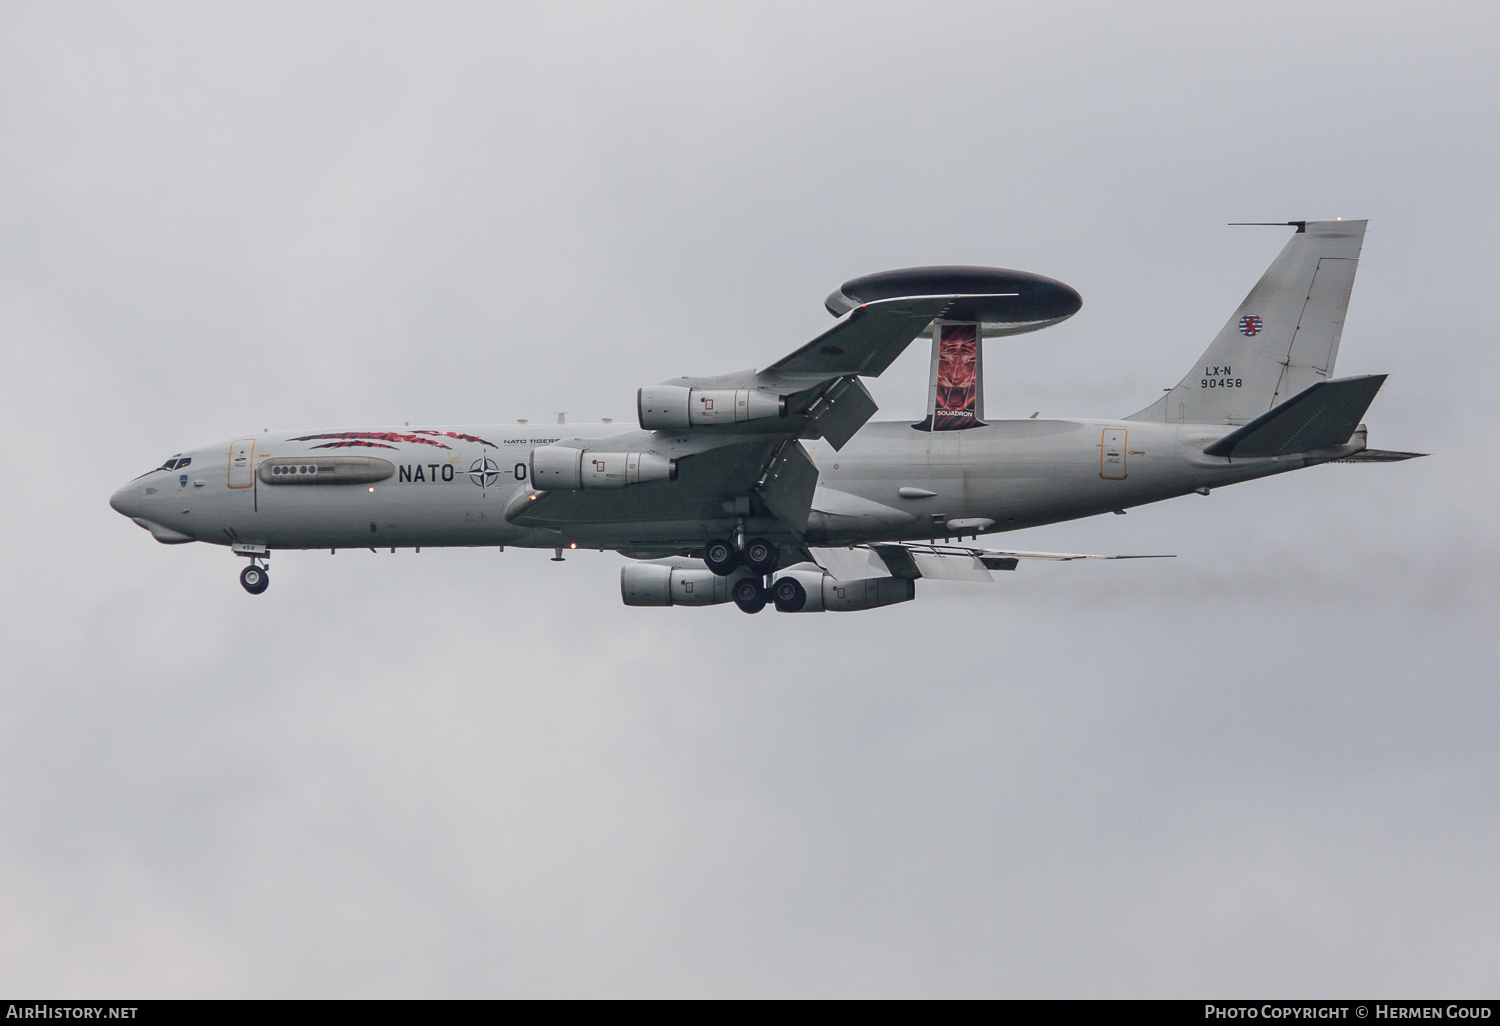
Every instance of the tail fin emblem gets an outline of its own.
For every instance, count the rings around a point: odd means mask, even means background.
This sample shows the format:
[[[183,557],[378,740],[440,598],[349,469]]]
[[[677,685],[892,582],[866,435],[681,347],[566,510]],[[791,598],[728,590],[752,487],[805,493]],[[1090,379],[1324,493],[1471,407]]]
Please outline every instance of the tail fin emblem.
[[[1239,324],[1239,329],[1242,334],[1248,336],[1256,336],[1261,332],[1263,325],[1262,317],[1255,315],[1248,315],[1240,319]]]

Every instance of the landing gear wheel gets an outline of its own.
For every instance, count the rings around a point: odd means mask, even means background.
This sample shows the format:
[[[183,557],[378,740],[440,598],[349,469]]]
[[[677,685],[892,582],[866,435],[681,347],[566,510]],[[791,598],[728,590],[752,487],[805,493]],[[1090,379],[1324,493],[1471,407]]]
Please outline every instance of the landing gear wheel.
[[[253,595],[258,595],[264,592],[269,586],[269,578],[265,569],[256,565],[251,565],[244,568],[240,575],[240,582],[247,592]]]
[[[783,612],[796,612],[803,609],[807,601],[807,594],[803,585],[793,577],[783,577],[775,582],[771,589],[771,596],[778,611]]]
[[[736,582],[731,588],[731,595],[736,605],[744,612],[753,614],[761,611],[767,603],[768,597],[767,592],[759,582],[753,578],[745,577]]]
[[[744,565],[755,573],[763,575],[769,573],[775,569],[779,559],[779,550],[773,543],[763,538],[755,538],[746,543],[743,555]]]
[[[727,576],[735,570],[740,561],[739,554],[728,540],[716,539],[708,542],[704,550],[704,562],[713,573],[719,576]]]

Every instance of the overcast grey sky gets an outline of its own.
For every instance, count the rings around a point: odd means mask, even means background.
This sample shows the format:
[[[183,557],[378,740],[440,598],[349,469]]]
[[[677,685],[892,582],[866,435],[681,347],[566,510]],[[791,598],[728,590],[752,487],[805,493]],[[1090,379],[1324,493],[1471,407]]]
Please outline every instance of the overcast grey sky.
[[[8,3],[0,7],[0,519],[0,992],[37,995],[466,996],[521,995],[1494,996],[1500,984],[1500,762],[1495,328],[1500,14],[1482,3],[628,5]],[[1392,375],[1369,415],[1372,446],[1435,453],[1398,466],[1331,466],[1005,539],[1017,547],[1181,554],[1141,564],[1027,566],[991,587],[926,583],[917,602],[863,614],[800,617],[622,607],[616,555],[479,551],[278,553],[272,590],[250,599],[225,549],[161,546],[106,506],[111,490],[179,449],[257,429],[632,415],[633,389],[671,376],[765,365],[829,325],[820,300],[847,277],[913,263],[982,263],[1036,270],[1078,287],[1085,306],[1068,324],[986,350],[990,414],[1127,415],[1177,381],[1285,241],[1285,231],[1224,223],[1336,216],[1371,218],[1338,370]],[[926,379],[925,353],[909,352],[873,388],[887,415],[916,416]]]

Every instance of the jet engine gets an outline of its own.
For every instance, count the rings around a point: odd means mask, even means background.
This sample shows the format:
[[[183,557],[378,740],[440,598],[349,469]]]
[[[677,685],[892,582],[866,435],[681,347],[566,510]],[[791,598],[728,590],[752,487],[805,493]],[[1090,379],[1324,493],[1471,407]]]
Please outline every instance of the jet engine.
[[[674,557],[666,560],[635,563],[624,566],[621,572],[621,590],[624,603],[629,606],[663,606],[678,605],[699,606],[725,603],[731,600],[733,584],[745,576],[747,572],[739,572],[730,576],[717,576],[699,560]]]
[[[809,562],[778,574],[769,589],[761,589],[758,576],[742,568],[729,576],[717,576],[700,560],[674,556],[667,559],[625,565],[621,572],[621,590],[624,603],[630,606],[701,606],[744,601],[735,597],[736,586],[748,580],[750,590],[760,596],[741,608],[755,613],[770,600],[780,612],[858,611],[908,601],[915,597],[914,580],[888,577],[841,582]]]
[[[839,581],[811,563],[779,573],[770,587],[770,597],[780,612],[860,611],[912,600],[915,596],[915,580],[888,576],[854,581]]]
[[[735,424],[753,420],[787,417],[787,403],[785,397],[753,389],[703,389],[672,385],[659,385],[638,389],[638,418],[642,430],[684,430],[695,427]]]
[[[530,475],[533,487],[539,490],[564,490],[620,488],[645,482],[675,480],[677,476],[677,461],[654,453],[642,452],[597,452],[557,445],[534,448],[530,460]]]

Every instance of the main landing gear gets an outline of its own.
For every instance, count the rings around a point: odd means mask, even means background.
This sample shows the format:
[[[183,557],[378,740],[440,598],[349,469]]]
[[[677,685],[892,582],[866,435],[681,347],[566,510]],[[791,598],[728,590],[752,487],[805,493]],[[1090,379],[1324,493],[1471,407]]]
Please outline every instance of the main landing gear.
[[[808,599],[807,591],[801,582],[788,575],[768,585],[752,577],[739,578],[731,587],[730,596],[741,611],[754,614],[760,611],[772,602],[777,610],[783,612],[799,612],[805,607]]]
[[[249,566],[245,567],[240,574],[240,582],[247,592],[253,595],[258,595],[267,590],[269,584],[268,570],[257,562],[252,562]]]
[[[739,564],[739,555],[732,543],[724,539],[716,539],[708,542],[704,551],[704,561],[708,568],[718,576],[729,576]]]
[[[776,569],[779,559],[779,549],[775,544],[764,538],[755,538],[738,545],[727,539],[716,539],[709,541],[704,550],[704,562],[717,576],[730,576],[740,565],[759,575],[769,574]]]
[[[767,605],[769,594],[767,590],[756,578],[746,577],[736,581],[731,590],[731,597],[741,611],[752,614],[760,612]]]
[[[756,576],[742,576],[731,585],[730,596],[739,609],[747,613],[759,613],[774,598],[764,579],[778,567],[780,555],[778,547],[766,538],[752,538],[746,542],[742,525],[736,532],[733,540],[723,538],[710,540],[704,548],[703,562],[715,574],[721,577],[731,576],[742,567]]]

